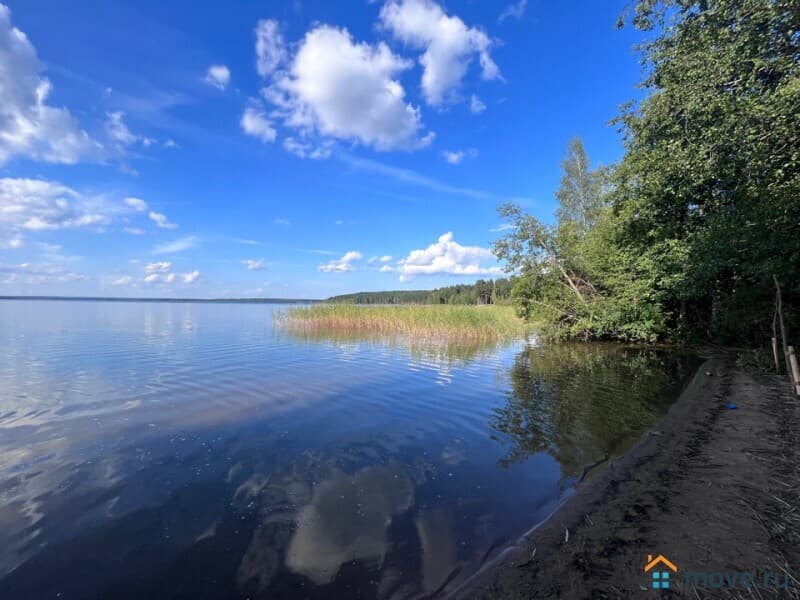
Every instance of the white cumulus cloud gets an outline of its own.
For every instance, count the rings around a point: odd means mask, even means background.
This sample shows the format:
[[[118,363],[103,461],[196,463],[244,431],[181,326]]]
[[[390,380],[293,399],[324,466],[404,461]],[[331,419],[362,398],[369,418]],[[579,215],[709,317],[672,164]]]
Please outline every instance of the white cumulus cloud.
[[[265,269],[264,262],[264,258],[258,259],[248,259],[241,261],[244,266],[249,270],[254,271],[260,271]]]
[[[138,135],[132,133],[124,121],[124,114],[121,110],[107,113],[107,119],[105,125],[106,132],[110,139],[124,146],[130,145],[136,142],[140,139]]]
[[[11,24],[11,13],[7,6],[0,4],[0,166],[16,155],[48,162],[73,164],[84,159],[100,159],[104,152],[102,145],[90,138],[67,109],[48,105],[47,100],[52,88],[51,83],[41,75],[42,68],[35,49],[25,34]]]
[[[465,158],[466,154],[464,151],[450,151],[444,150],[442,154],[446,162],[453,165],[459,164]]]
[[[427,104],[437,106],[459,100],[458,92],[473,57],[477,55],[483,79],[490,80],[500,78],[500,71],[490,56],[491,40],[483,30],[467,26],[459,17],[447,15],[439,5],[430,0],[389,0],[383,7],[380,14],[381,24],[400,40],[409,45],[424,50],[420,58],[423,67],[422,88]]]
[[[474,114],[479,114],[485,111],[487,107],[485,103],[480,100],[474,93],[470,100],[470,112]]]
[[[474,149],[470,149],[466,150],[462,150],[452,151],[444,150],[442,154],[445,160],[448,164],[455,165],[459,164],[467,157],[473,157],[477,155],[477,151]]]
[[[167,217],[162,213],[150,211],[148,217],[160,228],[169,229],[173,229],[177,228],[177,225],[169,221]]]
[[[100,226],[110,223],[115,209],[101,198],[89,198],[62,184],[38,179],[10,178],[0,178],[0,236],[5,231],[33,231]]]
[[[223,64],[214,64],[209,67],[206,73],[204,80],[205,83],[222,91],[225,90],[230,82],[231,76],[229,68]]]
[[[147,203],[143,200],[139,198],[131,197],[123,199],[123,203],[132,208],[138,212],[144,212],[147,208]]]
[[[130,276],[120,276],[112,281],[111,284],[114,285],[121,286],[125,285],[129,285],[133,282],[133,278]]]
[[[153,262],[146,264],[144,269],[146,273],[164,273],[169,272],[172,266],[172,263],[168,261],[161,261],[157,262]]]
[[[0,249],[19,249],[25,246],[25,240],[20,236],[15,236],[8,238],[0,238]]]
[[[332,142],[328,140],[316,144],[309,142],[300,141],[291,136],[284,139],[283,146],[285,150],[302,158],[309,158],[318,160],[329,158],[332,152]]]
[[[362,258],[362,254],[357,251],[350,251],[346,253],[339,259],[332,260],[327,263],[320,264],[318,267],[318,271],[325,272],[345,272],[354,270],[353,262]]]
[[[321,154],[313,155],[313,148],[325,147],[318,144],[303,146],[314,139],[356,141],[380,150],[401,149],[410,150],[428,145],[434,137],[432,133],[424,134],[419,109],[405,101],[405,91],[396,76],[412,66],[411,62],[393,53],[385,43],[371,44],[355,41],[347,30],[321,24],[306,33],[293,56],[289,57],[286,70],[277,71],[262,92],[263,97],[275,107],[272,114],[280,118],[285,126],[299,131],[304,140],[290,142],[288,149],[298,154],[321,158]]]
[[[240,121],[240,126],[245,133],[266,143],[270,143],[275,141],[277,133],[263,110],[257,106],[253,105],[245,108]]]
[[[493,263],[496,259],[489,249],[476,246],[463,246],[453,240],[453,232],[448,232],[439,237],[437,242],[424,249],[414,250],[404,259],[397,262],[397,269],[401,274],[400,279],[405,281],[417,275],[493,275],[503,273],[502,269],[497,266],[486,266],[485,263]]]
[[[144,283],[149,284],[161,283],[162,284],[171,284],[180,278],[185,283],[193,283],[197,281],[200,275],[198,270],[186,273],[176,273],[172,271],[172,263],[168,261],[161,261],[146,264],[144,269],[145,275],[143,279]]]

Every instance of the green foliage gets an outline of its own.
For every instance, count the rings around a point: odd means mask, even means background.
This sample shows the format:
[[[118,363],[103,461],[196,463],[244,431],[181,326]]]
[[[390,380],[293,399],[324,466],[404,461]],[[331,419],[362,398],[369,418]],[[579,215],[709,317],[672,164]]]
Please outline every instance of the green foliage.
[[[775,367],[774,356],[771,348],[762,347],[743,350],[737,353],[736,360],[736,365],[741,368],[764,373],[775,373]],[[779,360],[779,365],[782,358],[782,356]]]
[[[426,290],[403,290],[399,291],[371,292],[361,292],[336,296],[329,298],[325,301],[331,303],[364,304],[422,304],[426,303],[430,292]]]
[[[634,26],[661,34],[641,48],[650,72],[645,82],[652,92],[639,106],[628,109],[619,120],[626,132],[626,154],[618,170],[614,204],[624,233],[618,242],[630,252],[649,256],[661,291],[668,326],[686,336],[711,338],[719,341],[764,340],[771,325],[774,289],[771,283],[772,274],[793,287],[788,296],[798,293],[797,267],[800,262],[800,109],[800,4],[795,0],[676,0],[638,3]]]
[[[562,167],[564,171],[559,190],[555,193],[560,205],[557,214],[559,223],[571,223],[581,232],[585,232],[591,229],[596,223],[599,216],[601,205],[600,199],[602,187],[602,172],[590,170],[589,160],[582,142],[578,137],[571,139],[568,148],[567,155],[562,162]]]
[[[629,105],[617,121],[625,135],[625,156],[613,170],[591,170],[580,141],[571,142],[563,166],[557,225],[548,226],[508,205],[499,210],[516,228],[494,246],[496,251],[520,277],[512,295],[520,313],[558,337],[609,338],[653,340],[670,336],[723,342],[760,341],[772,334],[773,273],[782,281],[790,328],[797,323],[800,255],[800,4],[797,0],[641,0],[637,5],[632,25],[655,36],[641,47],[649,95],[638,105]]]
[[[507,304],[511,302],[511,293],[513,286],[513,279],[501,279],[494,280],[479,280],[472,284],[462,284],[431,290],[368,292],[362,292],[331,297],[326,301],[332,303],[363,304],[440,304],[459,305],[482,304]]]

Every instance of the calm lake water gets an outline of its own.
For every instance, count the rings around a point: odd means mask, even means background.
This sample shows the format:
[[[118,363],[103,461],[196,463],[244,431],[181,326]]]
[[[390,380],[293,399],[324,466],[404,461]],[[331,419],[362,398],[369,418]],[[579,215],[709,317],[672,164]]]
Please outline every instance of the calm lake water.
[[[428,595],[458,583],[549,513],[571,491],[586,467],[623,450],[667,410],[699,363],[694,358],[667,352],[598,345],[535,347],[523,341],[494,347],[449,346],[394,340],[294,336],[274,325],[273,312],[284,308],[269,305],[0,301],[0,599],[78,598],[410,598]]]

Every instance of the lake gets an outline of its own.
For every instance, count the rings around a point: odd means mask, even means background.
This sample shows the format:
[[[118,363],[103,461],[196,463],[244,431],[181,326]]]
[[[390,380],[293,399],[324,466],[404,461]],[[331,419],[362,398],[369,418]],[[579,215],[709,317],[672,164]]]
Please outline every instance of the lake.
[[[5,599],[74,598],[415,598],[452,588],[551,512],[597,464],[622,452],[664,413],[700,364],[696,358],[671,351],[598,344],[543,346],[525,340],[499,345],[469,346],[395,339],[293,334],[274,323],[274,313],[284,308],[272,305],[63,301],[0,301],[0,597]]]

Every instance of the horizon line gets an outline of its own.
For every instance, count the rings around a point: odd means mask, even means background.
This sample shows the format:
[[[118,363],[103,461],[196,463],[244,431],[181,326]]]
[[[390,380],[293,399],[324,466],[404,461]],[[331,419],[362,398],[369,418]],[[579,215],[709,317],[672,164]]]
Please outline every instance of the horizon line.
[[[79,301],[144,302],[199,302],[262,303],[278,302],[282,303],[303,302],[321,302],[325,299],[311,298],[295,298],[261,297],[200,298],[190,297],[140,297],[118,296],[70,296],[48,295],[0,295],[0,301],[5,300],[56,300]]]

